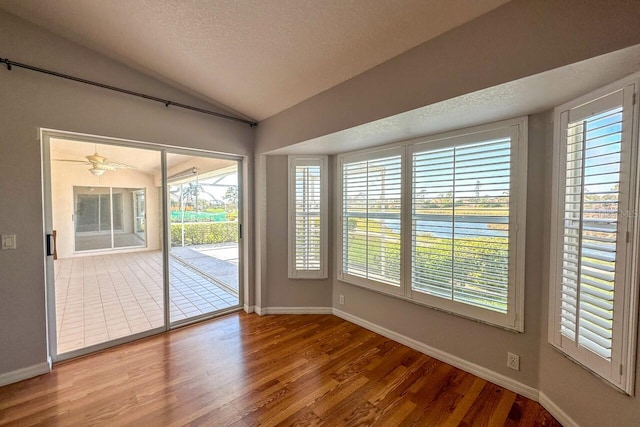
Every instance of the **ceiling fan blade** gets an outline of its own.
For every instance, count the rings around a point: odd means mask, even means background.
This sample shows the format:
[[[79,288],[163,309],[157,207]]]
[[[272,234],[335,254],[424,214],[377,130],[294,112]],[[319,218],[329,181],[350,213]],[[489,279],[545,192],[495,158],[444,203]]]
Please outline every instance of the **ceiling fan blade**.
[[[81,165],[90,165],[93,163],[82,160],[78,160],[60,159],[52,159],[55,161],[66,162],[77,163]]]
[[[94,163],[93,166],[93,168],[97,169],[102,170],[112,171],[116,169],[116,168],[107,163]]]
[[[107,158],[100,155],[96,152],[92,155],[88,155],[84,157],[88,160],[53,159],[57,161],[75,163],[81,165],[92,165],[92,173],[98,171],[113,171],[117,169],[135,169],[135,167],[127,164],[115,162],[109,162]]]
[[[135,167],[130,165],[121,163],[113,162],[106,162],[108,163],[104,163],[107,165],[117,169],[134,169]]]

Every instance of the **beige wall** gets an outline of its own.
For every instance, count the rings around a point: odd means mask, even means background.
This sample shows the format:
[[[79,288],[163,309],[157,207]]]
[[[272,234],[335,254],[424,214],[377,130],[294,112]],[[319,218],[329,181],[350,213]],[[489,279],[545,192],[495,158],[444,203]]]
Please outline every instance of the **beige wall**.
[[[263,289],[262,300],[262,307],[332,307],[332,279],[333,275],[331,265],[329,265],[329,278],[321,280],[294,280],[288,278],[288,175],[288,161],[287,156],[267,156],[267,180],[268,184],[266,196],[267,214],[266,232],[267,276],[266,280],[267,286]]]
[[[37,132],[40,127],[247,155],[252,153],[253,132],[249,126],[175,108],[167,108],[160,104],[16,68],[9,72],[3,67],[0,72],[0,234],[16,234],[17,250],[0,251],[0,375],[43,363],[47,360],[42,186],[40,145]],[[93,52],[75,45],[5,13],[0,11],[0,50],[3,57],[118,86],[208,108],[213,108],[163,84]]]

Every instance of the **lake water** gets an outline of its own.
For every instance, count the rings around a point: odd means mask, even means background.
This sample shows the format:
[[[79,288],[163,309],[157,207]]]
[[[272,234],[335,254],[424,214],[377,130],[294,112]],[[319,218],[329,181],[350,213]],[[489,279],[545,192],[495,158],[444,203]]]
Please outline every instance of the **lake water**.
[[[456,221],[455,226],[456,235],[496,237],[508,237],[508,231],[490,228],[486,222],[473,221]],[[417,231],[430,234],[435,237],[439,237],[450,238],[452,229],[444,226],[443,222],[439,221],[419,220],[417,226]],[[382,220],[383,224],[387,227],[399,233],[400,226],[396,221]],[[470,218],[466,216],[464,219]],[[508,218],[504,217],[505,221]]]

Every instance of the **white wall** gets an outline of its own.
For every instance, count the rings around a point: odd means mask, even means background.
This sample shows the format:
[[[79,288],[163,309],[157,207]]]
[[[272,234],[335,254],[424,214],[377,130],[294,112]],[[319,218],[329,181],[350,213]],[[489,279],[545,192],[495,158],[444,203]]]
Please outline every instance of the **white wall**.
[[[47,357],[41,152],[38,137],[40,127],[97,135],[251,156],[253,149],[253,131],[249,126],[132,97],[16,68],[11,71],[1,68],[0,77],[0,234],[16,234],[17,250],[0,251],[0,376],[45,363]],[[53,35],[6,13],[0,11],[0,53],[2,57],[157,96],[210,109],[215,108],[103,56]]]

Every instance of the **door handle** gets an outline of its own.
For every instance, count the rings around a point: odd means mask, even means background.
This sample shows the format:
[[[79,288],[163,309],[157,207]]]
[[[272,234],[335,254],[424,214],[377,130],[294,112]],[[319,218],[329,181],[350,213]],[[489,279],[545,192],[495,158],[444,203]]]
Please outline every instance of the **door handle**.
[[[49,256],[53,256],[54,254],[54,249],[55,243],[53,234],[47,234],[46,237],[46,255]]]

